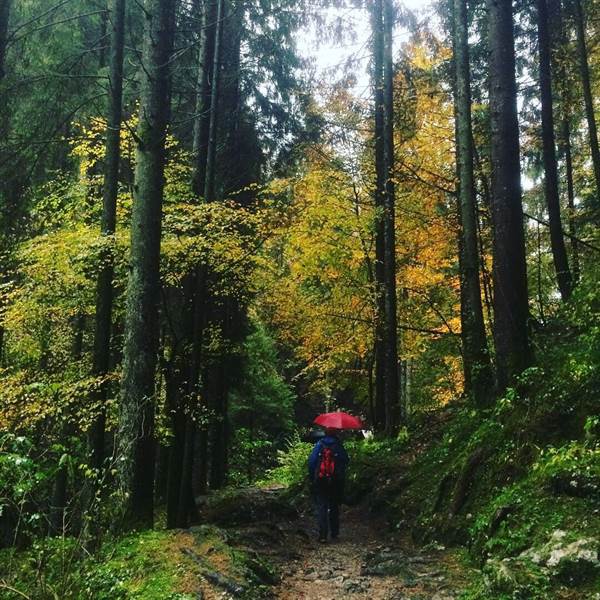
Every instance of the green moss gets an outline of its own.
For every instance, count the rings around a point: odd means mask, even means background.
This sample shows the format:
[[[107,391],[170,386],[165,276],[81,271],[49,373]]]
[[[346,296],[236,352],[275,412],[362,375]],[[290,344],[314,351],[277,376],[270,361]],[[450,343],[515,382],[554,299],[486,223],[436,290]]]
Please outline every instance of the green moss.
[[[104,548],[96,563],[89,565],[84,590],[89,596],[98,600],[118,598],[153,600],[162,598],[177,599],[192,598],[193,582],[190,577],[194,575],[198,578],[198,570],[196,565],[182,553],[180,548],[190,541],[182,535],[161,531],[147,531],[130,536]],[[188,587],[190,592],[181,591]]]

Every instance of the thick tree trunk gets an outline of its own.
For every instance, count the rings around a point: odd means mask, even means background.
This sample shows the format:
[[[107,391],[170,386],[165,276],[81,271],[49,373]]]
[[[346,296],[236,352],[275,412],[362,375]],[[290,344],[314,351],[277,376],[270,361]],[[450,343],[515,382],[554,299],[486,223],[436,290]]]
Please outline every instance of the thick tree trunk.
[[[600,150],[598,142],[598,135],[591,86],[587,47],[585,35],[585,21],[582,7],[581,0],[572,0],[572,4],[574,11],[575,25],[577,45],[577,50],[585,107],[586,118],[588,127],[589,141],[596,187],[596,210],[600,205]]]
[[[106,137],[105,168],[103,187],[103,206],[101,230],[105,245],[101,255],[101,269],[98,275],[96,290],[96,313],[93,360],[93,374],[100,379],[110,371],[110,346],[112,322],[114,260],[112,246],[116,223],[116,208],[118,191],[120,152],[120,135],[122,116],[124,34],[125,0],[111,0],[109,21],[111,25],[109,95]],[[90,455],[90,465],[100,472],[104,459],[105,433],[105,409],[104,405],[107,395],[107,386],[104,381],[98,390],[99,412],[91,425],[88,436]]]
[[[374,69],[373,78],[375,121],[375,168],[376,172],[375,203],[376,220],[375,267],[375,287],[374,285],[376,308],[375,337],[375,419],[373,425],[376,431],[383,431],[385,427],[385,371],[386,367],[385,356],[385,315],[384,272],[385,250],[384,220],[385,188],[386,175],[384,159],[384,91],[383,72],[384,50],[383,0],[375,0],[372,20],[374,47]]]
[[[385,252],[384,257],[384,273],[385,321],[384,328],[385,350],[385,404],[386,422],[385,431],[388,436],[395,435],[399,418],[399,374],[397,336],[396,258],[395,237],[395,196],[394,173],[394,135],[393,80],[393,35],[394,13],[392,0],[384,0],[384,53],[383,57],[384,107],[384,137],[385,191],[384,222]]]
[[[0,0],[0,80],[1,82],[5,75],[5,63],[6,51],[8,40],[8,29],[12,0]]]
[[[492,217],[494,233],[493,246],[494,267],[493,271],[494,291],[495,339],[498,388],[501,393],[521,371],[531,363],[531,351],[528,334],[528,294],[520,176],[519,132],[517,114],[514,39],[512,11],[512,2],[508,0],[487,0],[489,24],[489,40],[490,60],[489,67],[491,131],[491,154],[492,170],[491,189]]]
[[[558,182],[558,168],[555,145],[554,126],[554,118],[552,90],[551,53],[548,12],[546,0],[537,0],[538,34],[539,56],[540,92],[542,119],[542,130],[543,156],[545,176],[545,192],[550,228],[551,247],[558,286],[563,300],[567,300],[570,296],[572,291],[572,278],[569,266],[562,228]]]
[[[461,309],[463,356],[466,382],[478,407],[489,403],[493,386],[493,377],[487,343],[481,298],[476,191],[474,177],[471,108],[470,73],[466,0],[454,0],[454,39],[456,142],[457,170],[459,182],[458,192],[460,225],[460,255],[462,304]]]
[[[146,28],[144,41],[140,117],[137,135],[138,141],[131,241],[131,263],[127,297],[126,328],[119,428],[119,483],[123,498],[126,527],[139,526],[152,527],[153,513],[155,383],[158,342],[158,310],[160,283],[160,247],[166,129],[169,110],[168,102],[169,64],[173,41],[174,0],[145,0]]]

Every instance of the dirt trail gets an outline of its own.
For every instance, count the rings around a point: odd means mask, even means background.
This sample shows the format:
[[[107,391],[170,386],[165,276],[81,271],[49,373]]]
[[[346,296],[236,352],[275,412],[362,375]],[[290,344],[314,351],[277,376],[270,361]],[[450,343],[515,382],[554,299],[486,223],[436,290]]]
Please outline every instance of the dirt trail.
[[[336,600],[340,598],[379,600],[451,600],[457,598],[465,585],[465,575],[453,560],[451,555],[442,549],[433,549],[427,552],[417,549],[401,537],[383,536],[386,527],[365,518],[358,509],[347,509],[341,516],[341,532],[339,541],[320,544],[315,540],[313,520],[309,514],[304,517],[297,532],[305,534],[294,536],[288,559],[279,564],[283,579],[274,591],[274,597],[283,600]]]

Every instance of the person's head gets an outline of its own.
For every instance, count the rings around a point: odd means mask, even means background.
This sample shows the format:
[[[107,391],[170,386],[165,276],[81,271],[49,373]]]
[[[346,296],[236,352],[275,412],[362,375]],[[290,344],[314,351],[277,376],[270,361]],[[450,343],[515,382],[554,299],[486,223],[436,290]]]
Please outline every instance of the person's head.
[[[338,431],[338,430],[334,428],[329,427],[325,429],[325,432],[326,436],[330,436],[337,437],[339,432]]]

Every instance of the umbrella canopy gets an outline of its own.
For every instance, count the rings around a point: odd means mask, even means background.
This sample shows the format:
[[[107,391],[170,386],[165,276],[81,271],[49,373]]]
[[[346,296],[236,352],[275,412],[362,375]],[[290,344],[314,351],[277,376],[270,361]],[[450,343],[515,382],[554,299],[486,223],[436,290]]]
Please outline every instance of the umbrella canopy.
[[[363,425],[360,419],[345,412],[332,412],[330,413],[325,413],[321,414],[315,418],[314,423],[323,427],[337,429],[362,429]]]

